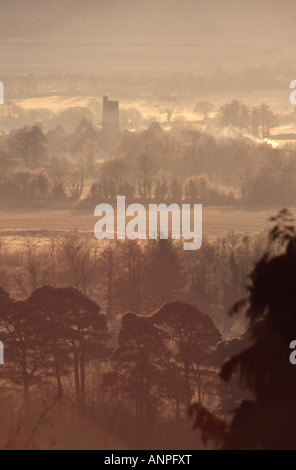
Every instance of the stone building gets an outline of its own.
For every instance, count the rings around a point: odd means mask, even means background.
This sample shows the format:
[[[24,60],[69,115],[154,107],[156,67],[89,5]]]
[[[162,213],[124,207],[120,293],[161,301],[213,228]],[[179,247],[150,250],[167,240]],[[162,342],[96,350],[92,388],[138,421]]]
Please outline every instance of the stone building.
[[[109,150],[116,143],[118,139],[120,134],[119,123],[119,101],[112,101],[107,97],[103,97],[103,109],[102,130],[102,134],[104,145]]]

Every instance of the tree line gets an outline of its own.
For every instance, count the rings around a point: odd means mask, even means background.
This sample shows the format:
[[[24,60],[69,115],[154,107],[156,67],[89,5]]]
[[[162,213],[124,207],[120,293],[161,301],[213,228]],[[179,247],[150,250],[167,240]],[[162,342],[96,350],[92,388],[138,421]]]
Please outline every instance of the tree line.
[[[107,426],[115,433],[122,433],[123,429],[112,429],[107,419],[118,414],[119,421],[124,419],[130,430],[130,436],[134,438],[136,433],[148,434],[162,421],[173,419],[177,425],[185,419],[188,408],[195,397],[202,404],[216,402],[217,368],[222,360],[216,348],[222,340],[221,334],[209,317],[201,313],[196,306],[180,302],[167,303],[152,315],[126,313],[121,317],[118,338],[110,342],[107,318],[96,303],[74,288],[62,288],[42,287],[33,292],[30,297],[22,301],[13,299],[2,288],[0,292],[0,322],[1,338],[5,346],[5,364],[2,376],[2,384],[11,389],[22,391],[24,407],[29,412],[32,404],[42,392],[50,396],[56,396],[73,401],[79,413],[87,416],[90,412],[99,420],[107,421]],[[92,398],[95,394],[98,405],[94,405]]]
[[[184,252],[182,244],[168,240],[102,242],[100,246],[88,236],[74,231],[67,234],[59,236],[53,234],[41,241],[28,238],[20,241],[17,247],[11,246],[5,238],[0,240],[0,271],[2,287],[18,299],[29,297],[34,290],[45,285],[56,287],[73,287],[99,303],[111,322],[123,311],[134,311],[141,314],[153,311],[167,301],[180,300],[200,304],[202,309],[213,318],[221,331],[228,336],[241,332],[243,328],[239,319],[228,319],[224,314],[236,299],[244,294],[244,281],[254,262],[266,250],[266,238],[264,232],[251,236],[230,233],[224,236],[203,240],[203,249],[190,254]]]
[[[99,203],[106,200],[111,201],[118,195],[125,195],[128,200],[136,200],[144,203],[172,201],[178,203],[184,201],[215,205],[255,204],[274,205],[279,198],[283,205],[295,203],[295,191],[293,183],[296,169],[294,164],[295,150],[289,147],[276,148],[263,141],[256,141],[247,136],[230,131],[230,136],[214,135],[203,131],[183,128],[165,132],[153,129],[136,133],[124,133],[112,151],[111,160],[100,160],[105,157],[100,148],[99,135],[86,120],[71,136],[60,130],[52,131],[45,135],[39,126],[22,128],[0,137],[0,197],[4,199],[43,200],[70,200],[75,201],[86,199]],[[87,185],[91,190],[84,191]]]

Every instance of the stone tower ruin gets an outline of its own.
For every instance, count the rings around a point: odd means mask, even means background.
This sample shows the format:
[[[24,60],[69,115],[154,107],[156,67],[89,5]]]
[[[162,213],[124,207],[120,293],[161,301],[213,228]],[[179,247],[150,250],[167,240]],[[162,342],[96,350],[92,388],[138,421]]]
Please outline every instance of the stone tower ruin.
[[[104,141],[105,146],[108,148],[112,147],[116,142],[118,138],[120,133],[119,124],[119,101],[110,101],[108,97],[103,97],[103,112],[102,129],[102,133]]]

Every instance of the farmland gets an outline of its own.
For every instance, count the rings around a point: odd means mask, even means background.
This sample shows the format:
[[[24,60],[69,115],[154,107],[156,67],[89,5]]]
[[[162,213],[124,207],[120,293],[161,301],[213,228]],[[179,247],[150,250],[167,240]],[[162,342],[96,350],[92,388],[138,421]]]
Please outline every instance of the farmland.
[[[19,205],[16,209],[13,204],[2,204],[0,206],[0,235],[2,239],[20,241],[25,237],[42,238],[46,238],[52,235],[59,235],[71,230],[76,229],[81,232],[92,235],[96,219],[93,214],[94,212],[95,204],[53,203],[44,205],[44,203],[35,203]],[[203,208],[203,236],[207,237],[222,236],[232,231],[238,233],[256,233],[268,227],[268,222],[271,217],[277,213],[280,208],[266,208],[256,209],[252,207],[241,208],[237,207],[212,206]]]

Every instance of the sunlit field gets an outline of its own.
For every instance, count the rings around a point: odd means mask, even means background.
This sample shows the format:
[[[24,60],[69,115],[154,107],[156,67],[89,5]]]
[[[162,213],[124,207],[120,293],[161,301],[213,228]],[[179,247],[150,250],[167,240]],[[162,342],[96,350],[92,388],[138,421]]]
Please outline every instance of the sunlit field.
[[[8,242],[9,245],[15,245],[23,242],[25,236],[44,240],[53,235],[62,235],[69,231],[76,229],[81,232],[93,236],[94,227],[97,220],[93,214],[96,205],[89,204],[81,206],[70,203],[64,203],[58,208],[47,204],[47,207],[40,207],[40,204],[36,203],[30,207],[27,205],[21,208],[15,209],[1,206],[0,211],[0,237]],[[253,208],[223,207],[209,207],[203,206],[203,237],[225,236],[230,232],[234,232],[239,234],[259,232],[269,227],[269,219],[277,213],[280,208],[269,208],[257,209]]]

